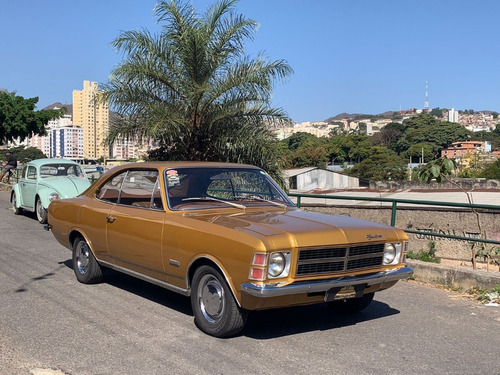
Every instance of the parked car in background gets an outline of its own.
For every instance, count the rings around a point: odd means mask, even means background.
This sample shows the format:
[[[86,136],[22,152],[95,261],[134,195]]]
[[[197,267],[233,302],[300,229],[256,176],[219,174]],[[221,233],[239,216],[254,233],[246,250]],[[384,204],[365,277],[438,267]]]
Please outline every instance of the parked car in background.
[[[75,198],[53,201],[49,207],[47,229],[51,229],[57,241],[71,250],[74,270],[77,280],[83,283],[101,282],[104,268],[111,268],[153,283],[190,297],[196,325],[205,333],[218,337],[235,335],[243,328],[249,311],[325,302],[337,311],[359,311],[369,305],[375,293],[393,286],[399,280],[411,276],[413,270],[405,265],[408,237],[404,231],[390,226],[344,216],[337,216],[301,211],[263,170],[253,166],[236,164],[189,162],[157,162],[131,164],[113,168],[84,193]]]
[[[38,159],[27,163],[23,166],[18,183],[14,185],[11,194],[11,200],[12,208],[15,214],[20,214],[23,210],[35,212],[39,223],[46,223],[47,219],[47,211],[49,204],[55,200],[74,197],[86,190],[90,186],[90,182],[81,166],[75,162],[64,159]]]

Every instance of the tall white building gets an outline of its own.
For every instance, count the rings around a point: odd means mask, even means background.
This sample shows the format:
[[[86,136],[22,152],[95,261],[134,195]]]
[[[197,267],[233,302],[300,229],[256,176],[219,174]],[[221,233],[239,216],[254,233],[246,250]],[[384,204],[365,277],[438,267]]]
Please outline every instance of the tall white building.
[[[455,111],[453,107],[452,109],[449,110],[448,115],[448,121],[451,122],[458,123],[458,115],[459,117],[458,111]]]

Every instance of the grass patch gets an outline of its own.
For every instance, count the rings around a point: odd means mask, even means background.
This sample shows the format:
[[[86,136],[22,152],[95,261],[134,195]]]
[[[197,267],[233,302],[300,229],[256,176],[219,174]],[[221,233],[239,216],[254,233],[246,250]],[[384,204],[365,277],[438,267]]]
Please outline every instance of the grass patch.
[[[411,249],[408,253],[407,256],[409,259],[413,259],[422,261],[426,262],[439,263],[441,262],[441,259],[436,257],[436,245],[435,241],[431,241],[430,240],[428,250],[422,249],[418,252],[413,252]]]
[[[477,300],[483,303],[487,303],[492,302],[500,303],[500,284],[495,286],[495,287],[491,289],[475,288],[468,290],[468,293],[475,296]]]

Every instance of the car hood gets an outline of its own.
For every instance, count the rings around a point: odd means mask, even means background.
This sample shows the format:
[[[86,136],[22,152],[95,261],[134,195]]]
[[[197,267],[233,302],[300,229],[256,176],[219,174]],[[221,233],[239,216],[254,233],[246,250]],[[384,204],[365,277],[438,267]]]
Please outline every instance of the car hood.
[[[400,240],[401,231],[393,227],[387,225],[341,215],[332,215],[309,212],[298,210],[282,212],[251,212],[213,215],[199,214],[189,215],[194,219],[206,221],[216,225],[236,230],[261,238],[265,238],[275,243],[276,248],[291,246],[296,247],[320,246],[339,244],[377,242],[391,240]]]
[[[52,177],[44,179],[39,183],[38,187],[44,186],[52,189],[58,192],[61,198],[67,198],[74,197],[80,194],[84,191],[90,186],[90,182],[87,178],[71,177]]]

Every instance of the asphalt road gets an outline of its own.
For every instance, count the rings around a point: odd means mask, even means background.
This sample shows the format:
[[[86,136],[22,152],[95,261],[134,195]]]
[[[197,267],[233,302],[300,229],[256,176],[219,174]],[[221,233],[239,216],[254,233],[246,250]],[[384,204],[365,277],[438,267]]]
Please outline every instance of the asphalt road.
[[[400,282],[392,289],[376,294],[374,302],[364,311],[353,315],[333,314],[323,305],[283,309],[253,313],[241,335],[228,339],[216,339],[204,334],[195,327],[188,298],[115,272],[108,272],[105,283],[90,286],[77,283],[71,268],[71,253],[57,243],[50,232],[45,232],[32,215],[15,216],[9,206],[7,193],[0,191],[0,374],[39,374],[42,369],[53,369],[49,373],[81,375],[90,374],[326,374],[500,374],[500,307],[487,307],[460,297],[457,293],[436,289],[410,282]]]

